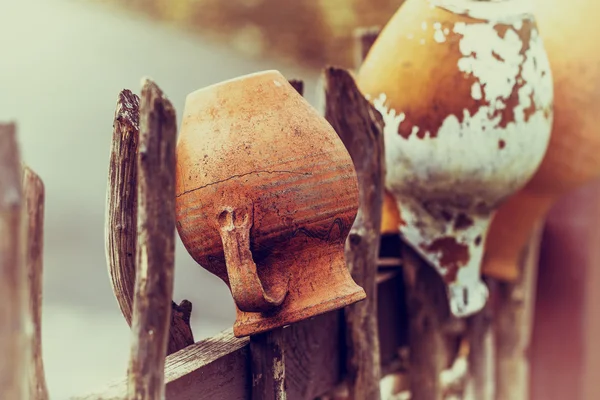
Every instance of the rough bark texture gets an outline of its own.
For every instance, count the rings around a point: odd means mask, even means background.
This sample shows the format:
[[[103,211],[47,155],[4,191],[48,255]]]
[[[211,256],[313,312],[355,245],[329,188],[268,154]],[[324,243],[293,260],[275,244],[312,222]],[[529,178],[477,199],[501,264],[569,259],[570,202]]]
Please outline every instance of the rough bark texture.
[[[143,85],[141,96],[140,119],[140,137],[137,161],[138,165],[138,233],[136,259],[137,268],[132,321],[132,343],[128,374],[129,374],[128,391],[130,400],[163,400],[165,395],[164,378],[164,369],[171,317],[174,263],[175,235],[175,212],[174,201],[176,126],[176,116],[172,105],[155,83],[146,80]]]
[[[124,90],[119,93],[113,126],[113,135],[110,159],[107,192],[107,209],[105,230],[107,259],[109,272],[115,296],[127,323],[131,326],[135,280],[135,261],[137,233],[137,165],[136,159],[139,136],[139,97],[128,90]]]
[[[22,190],[20,154],[16,138],[16,127],[12,124],[0,125],[0,399],[23,400],[27,399],[28,380],[27,375],[28,345],[26,335],[26,316],[28,312],[26,293],[27,289],[24,265],[24,231],[22,222]]]
[[[377,284],[376,280],[380,238],[379,231],[381,220],[384,178],[383,123],[381,116],[361,94],[348,71],[329,67],[325,72],[326,102],[326,117],[338,134],[351,155],[357,173],[360,193],[360,205],[357,216],[346,242],[346,262],[356,283],[364,288],[368,299],[345,308],[347,331],[347,361],[350,397],[354,399],[380,399],[379,383],[381,378],[377,313]]]
[[[494,315],[492,298],[490,298],[484,309],[477,314],[469,318],[469,340],[470,344],[469,361],[469,369],[473,398],[479,400],[495,400],[495,386],[496,378],[495,374],[496,364],[495,334],[493,327],[493,321]],[[497,282],[491,278],[486,281],[491,294],[496,293]]]
[[[44,209],[45,191],[43,181],[31,170],[25,167],[23,178],[23,190],[26,209],[27,231],[25,265],[27,271],[29,300],[28,305],[30,311],[27,315],[29,322],[33,328],[29,334],[29,340],[30,354],[28,371],[29,377],[29,400],[48,400],[48,395],[43,362],[41,327],[43,263],[43,243]]]
[[[534,230],[522,257],[520,268],[520,278],[514,283],[498,283],[498,304],[495,317],[495,326],[497,346],[497,370],[496,374],[497,388],[497,400],[528,400],[530,396],[529,384],[530,378],[529,349],[532,333],[536,293],[536,286],[540,246],[543,225],[541,222]]]
[[[410,373],[411,400],[443,400],[443,388],[440,381],[440,375],[447,366],[449,357],[446,337],[444,333],[444,326],[449,313],[447,302],[446,290],[439,274],[415,253],[409,246],[405,245],[402,252],[409,317]]]
[[[105,227],[107,260],[110,277],[116,299],[127,323],[131,326],[136,270],[137,210],[137,183],[138,175],[137,157],[139,138],[139,97],[128,90],[122,90],[118,96],[113,127],[113,135],[108,178],[106,223]],[[190,324],[192,304],[184,299],[180,305],[172,303],[171,325],[168,349],[168,355],[195,343]]]

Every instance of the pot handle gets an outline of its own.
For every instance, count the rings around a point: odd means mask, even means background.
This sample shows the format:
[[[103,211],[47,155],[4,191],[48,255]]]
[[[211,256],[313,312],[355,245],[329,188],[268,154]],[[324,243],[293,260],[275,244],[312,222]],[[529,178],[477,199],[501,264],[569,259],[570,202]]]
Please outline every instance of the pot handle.
[[[264,287],[257,274],[257,268],[250,249],[250,229],[253,223],[253,207],[225,207],[218,217],[219,230],[223,246],[228,277],[232,294],[237,307],[242,311],[249,312],[265,312],[281,305],[288,292],[288,280],[285,280],[284,284],[269,288]]]

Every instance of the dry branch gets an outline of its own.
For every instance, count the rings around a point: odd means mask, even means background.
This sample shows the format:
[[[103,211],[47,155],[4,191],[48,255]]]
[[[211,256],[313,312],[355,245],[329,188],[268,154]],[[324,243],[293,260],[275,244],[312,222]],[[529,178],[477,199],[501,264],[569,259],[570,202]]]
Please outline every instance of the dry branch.
[[[174,202],[176,126],[176,116],[172,105],[155,83],[146,79],[141,92],[139,149],[137,158],[138,168],[138,212],[137,225],[138,233],[136,259],[137,266],[132,321],[132,343],[128,374],[129,374],[128,391],[130,400],[163,400],[165,395],[164,380],[164,367],[170,328],[173,285],[175,238],[175,209]]]
[[[528,353],[532,333],[534,308],[539,254],[543,223],[540,223],[534,230],[526,247],[521,262],[519,279],[514,283],[498,283],[498,303],[495,324],[497,360],[496,373],[497,394],[496,399],[501,400],[529,400],[529,383],[530,369]]]
[[[29,339],[30,352],[29,367],[29,400],[48,400],[48,392],[45,377],[42,348],[41,325],[42,297],[43,257],[43,236],[45,191],[43,182],[32,170],[26,167],[23,176],[23,189],[26,209],[27,231],[25,265],[28,277],[29,309],[27,316],[32,327]]]
[[[105,230],[107,259],[110,278],[115,296],[127,323],[131,326],[136,270],[137,212],[137,183],[138,175],[137,157],[139,137],[139,97],[128,90],[122,90],[118,97],[115,114],[107,191],[107,210]],[[189,323],[193,304],[184,299],[179,306],[172,301],[171,325],[168,349],[169,355],[194,343],[193,334]]]
[[[28,312],[26,295],[27,289],[24,265],[24,230],[22,215],[23,205],[20,154],[16,137],[16,129],[14,124],[0,125],[0,399],[23,400],[27,399],[28,379],[27,373],[28,347],[26,335],[26,316]]]
[[[349,388],[351,399],[380,399],[379,383],[381,378],[378,332],[377,309],[377,262],[379,250],[381,215],[382,210],[384,177],[385,171],[383,145],[383,121],[381,116],[361,94],[348,71],[329,67],[325,72],[326,102],[326,118],[337,132],[351,156],[357,173],[360,193],[360,205],[357,217],[351,229],[346,245],[346,262],[356,283],[363,287],[367,295],[367,299],[346,308],[347,337]]]

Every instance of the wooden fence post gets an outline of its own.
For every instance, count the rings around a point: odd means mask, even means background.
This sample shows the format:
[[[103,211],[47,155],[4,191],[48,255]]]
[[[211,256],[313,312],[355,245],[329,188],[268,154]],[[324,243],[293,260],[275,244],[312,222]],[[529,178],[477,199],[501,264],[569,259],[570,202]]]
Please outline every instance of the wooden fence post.
[[[283,328],[278,328],[271,331],[260,334],[250,336],[250,347],[252,379],[252,400],[282,400],[286,399],[286,388],[285,381],[286,377],[285,358],[285,344]],[[297,90],[300,95],[303,95],[304,87],[303,81],[297,80],[290,80],[290,84]]]
[[[118,303],[127,323],[131,326],[136,274],[136,256],[138,200],[138,171],[137,158],[139,143],[140,104],[138,96],[128,90],[124,90],[119,93],[115,112],[108,179],[105,229],[106,243],[106,257],[113,290]],[[171,301],[171,326],[167,353],[171,354],[194,343],[193,334],[189,323],[193,304],[184,299],[179,306]]]
[[[381,378],[379,337],[377,315],[377,285],[376,278],[378,261],[385,166],[383,140],[383,121],[381,116],[359,91],[349,72],[343,69],[327,68],[325,72],[326,106],[326,118],[336,131],[351,155],[358,177],[360,196],[360,207],[346,243],[345,253],[348,266],[355,281],[365,290],[367,297],[364,301],[345,308],[348,381],[350,397],[357,400],[380,398],[380,382]]]
[[[28,322],[33,328],[29,336],[30,357],[29,362],[29,400],[48,400],[48,392],[45,377],[42,349],[41,326],[42,298],[43,256],[43,237],[45,192],[43,183],[39,176],[25,166],[23,176],[23,190],[26,209],[27,231],[25,265],[27,275],[29,302]]]
[[[498,303],[495,313],[496,353],[496,368],[497,400],[526,400],[530,398],[530,377],[529,350],[533,327],[537,276],[541,238],[544,224],[542,220],[534,229],[521,260],[519,279],[514,283],[498,283]]]
[[[16,137],[16,128],[14,124],[0,124],[0,399],[23,400],[28,399],[28,365],[27,321],[25,317],[28,312],[26,295],[27,291],[25,272],[24,247],[23,202],[20,153]]]
[[[130,400],[161,400],[165,399],[164,368],[170,327],[173,284],[175,240],[175,172],[176,116],[172,105],[155,83],[145,79],[141,94],[140,117],[140,139],[137,159],[138,167],[138,214],[137,221],[138,233],[136,259],[137,266],[132,319],[132,342],[129,366],[128,395]]]

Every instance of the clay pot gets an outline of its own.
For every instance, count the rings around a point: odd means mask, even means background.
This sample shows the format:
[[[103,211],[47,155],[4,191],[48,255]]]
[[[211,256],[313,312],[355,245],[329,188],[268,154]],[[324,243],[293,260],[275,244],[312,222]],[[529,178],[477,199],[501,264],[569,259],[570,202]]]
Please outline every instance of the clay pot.
[[[581,39],[596,37],[600,32],[600,27],[597,22],[600,17],[600,7],[594,2],[586,0],[576,0],[569,2],[554,0],[538,0],[535,12],[544,44],[547,50],[554,79],[554,117],[553,132],[547,152],[539,169],[526,187],[500,208],[492,224],[488,240],[483,271],[487,275],[503,280],[512,281],[518,277],[521,255],[534,226],[543,218],[554,203],[564,194],[600,176],[600,131],[597,120],[597,114],[600,109],[600,56],[593,41]]]
[[[238,311],[233,333],[239,337],[266,331],[346,306],[365,298],[365,293],[352,279],[345,264],[344,243],[358,211],[358,190],[356,174],[350,156],[334,130],[277,71],[267,71],[241,77],[193,92],[187,97],[177,151],[176,207],[178,232],[187,250],[200,265],[223,280],[230,288]]]
[[[544,48],[527,2],[512,0],[490,2],[470,0],[439,1],[407,0],[384,28],[368,54],[358,74],[358,86],[385,118],[386,186],[398,205],[400,235],[436,269],[447,283],[452,314],[459,317],[473,314],[484,306],[489,292],[480,277],[483,247],[490,220],[498,206],[526,183],[537,169],[546,150],[551,130],[553,91],[551,72]]]

